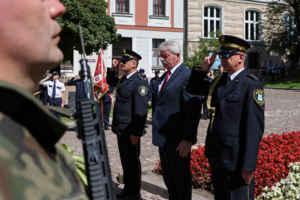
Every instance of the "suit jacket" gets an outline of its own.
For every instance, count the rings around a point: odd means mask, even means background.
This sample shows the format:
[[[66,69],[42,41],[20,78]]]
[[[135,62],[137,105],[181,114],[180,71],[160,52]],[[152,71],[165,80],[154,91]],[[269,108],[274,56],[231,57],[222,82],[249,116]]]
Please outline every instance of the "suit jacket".
[[[117,89],[116,100],[114,107],[113,116],[112,131],[119,136],[130,137],[130,135],[143,136],[146,132],[144,127],[146,120],[148,112],[148,88],[144,80],[140,77],[138,73],[136,72],[128,79],[123,78],[119,84]],[[111,86],[116,87],[120,79],[115,77],[115,72],[110,71],[110,67],[107,70],[107,83]]]
[[[191,72],[182,63],[174,72],[169,79],[161,92],[161,94],[159,97],[158,89],[159,85],[163,80],[166,75],[166,72],[161,76],[157,85],[156,90],[152,98],[156,99],[155,111],[153,115],[153,144],[160,147],[177,148],[181,140],[189,141],[195,144],[197,140],[197,130],[199,122],[200,116],[200,96],[190,94],[186,92],[185,87],[188,81]]]
[[[86,98],[85,92],[84,89],[84,84],[82,80],[80,79],[75,80],[74,76],[73,78],[72,78],[65,84],[68,86],[70,86],[75,85],[76,87],[76,93],[75,102],[80,102],[81,100]]]
[[[215,116],[212,127],[212,132],[210,131],[211,119],[207,132],[205,154],[211,164],[230,171],[234,171],[237,169],[242,169],[250,171],[255,171],[259,145],[264,131],[264,94],[262,85],[258,79],[252,75],[248,74],[246,69],[241,72],[226,86],[227,73],[223,73],[223,76],[218,83],[213,91],[211,105],[216,108]],[[202,81],[207,74],[199,71],[198,68],[194,68],[186,88],[186,90],[192,94],[199,94],[207,96],[210,84]]]

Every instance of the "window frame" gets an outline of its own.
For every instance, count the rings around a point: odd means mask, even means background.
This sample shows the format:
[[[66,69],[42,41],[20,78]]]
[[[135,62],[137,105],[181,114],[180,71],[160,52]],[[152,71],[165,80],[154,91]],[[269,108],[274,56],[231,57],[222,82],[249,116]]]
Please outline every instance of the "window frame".
[[[152,56],[153,54],[153,52],[156,51],[157,52],[157,56],[156,65],[154,65],[153,61],[153,55],[152,57],[152,69],[153,67],[160,68],[158,67],[163,67],[163,65],[159,65],[160,56],[159,51],[159,49],[157,48],[153,48],[154,39],[155,40],[161,40],[163,42],[167,40],[163,39],[152,38]]]
[[[245,8],[244,11],[244,22],[243,26],[244,28],[243,30],[244,34],[244,38],[246,41],[255,42],[259,42],[263,41],[263,31],[260,24],[262,19],[263,19],[263,10],[256,8],[252,8],[253,7],[249,8]],[[251,12],[259,13],[258,14],[259,19],[258,21],[254,21],[254,18],[251,22]],[[251,24],[253,24],[254,28],[254,38],[256,38],[252,40],[251,38]],[[258,41],[255,36],[256,36],[256,24],[258,24],[258,29],[259,34]],[[246,23],[248,23],[248,37],[247,39],[246,37]],[[248,13],[249,11],[248,16],[248,20],[246,20],[247,11]],[[250,39],[248,39],[249,38],[250,36]]]
[[[214,3],[208,3],[202,5],[202,29],[202,38],[209,39],[211,39],[210,34],[210,21],[213,21],[215,27],[213,31],[215,32],[215,38],[216,36],[217,29],[216,25],[218,20],[219,22],[219,29],[222,33],[224,28],[223,21],[224,23],[224,8],[222,5]],[[205,20],[207,20],[207,30],[208,32],[206,37],[205,35]],[[212,7],[214,11],[214,17],[210,17],[210,11]],[[208,17],[204,16],[206,7],[207,7],[209,11],[208,13]],[[219,17],[217,17],[216,9],[219,9]]]
[[[161,0],[157,0],[158,2],[158,6],[157,13],[159,14],[155,14],[154,11],[154,0],[153,1],[153,14],[152,12],[153,16],[166,16],[166,0],[162,0],[164,1],[163,11],[163,15],[160,15],[160,4]]]
[[[130,4],[130,0],[127,0],[127,5],[128,11],[126,12],[123,11],[123,1],[125,0],[120,0],[121,2],[121,12],[118,12],[117,5],[118,7],[118,2],[117,1],[119,0],[115,0],[116,4],[116,8],[115,9],[116,13],[125,13],[129,14],[129,12],[130,6],[129,8]]]

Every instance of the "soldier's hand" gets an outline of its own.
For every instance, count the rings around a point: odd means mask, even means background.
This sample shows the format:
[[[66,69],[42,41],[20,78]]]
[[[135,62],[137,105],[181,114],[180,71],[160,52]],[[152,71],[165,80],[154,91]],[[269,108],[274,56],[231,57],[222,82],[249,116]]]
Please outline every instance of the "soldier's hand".
[[[75,75],[74,78],[76,79],[80,76],[77,75]]]
[[[205,57],[201,66],[200,71],[204,72],[208,72],[211,67],[213,64],[217,55],[216,52],[217,51],[214,51],[211,57]]]
[[[50,79],[52,75],[53,74],[49,74],[47,77],[47,79]]]
[[[183,158],[186,157],[191,150],[191,148],[192,142],[187,142],[189,141],[182,140],[179,144],[176,150],[177,151],[179,151],[180,158],[181,157]]]
[[[64,108],[64,104],[62,102],[61,107],[62,108]]]
[[[148,101],[148,106],[152,105],[151,104],[151,101]]]
[[[138,142],[140,138],[139,136],[132,135],[130,136],[130,140],[131,140],[133,145],[136,145]]]
[[[255,173],[250,171],[244,170],[242,170],[242,177],[245,181],[245,182],[248,186],[250,184],[254,174]]]

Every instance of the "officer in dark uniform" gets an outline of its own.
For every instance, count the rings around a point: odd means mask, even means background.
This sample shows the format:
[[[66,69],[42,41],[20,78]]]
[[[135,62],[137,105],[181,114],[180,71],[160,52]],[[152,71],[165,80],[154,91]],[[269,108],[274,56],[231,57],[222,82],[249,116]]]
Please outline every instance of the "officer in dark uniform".
[[[201,102],[203,106],[203,116],[204,120],[207,120],[208,116],[207,101],[207,96],[202,96],[201,98]],[[211,83],[212,79],[210,76],[211,76],[211,72],[209,71],[203,81],[205,81]]]
[[[253,176],[256,169],[257,156],[260,142],[264,131],[264,110],[265,106],[264,99],[264,91],[261,83],[255,76],[248,74],[246,69],[244,69],[244,62],[246,50],[250,48],[250,44],[244,40],[233,36],[225,35],[219,38],[221,45],[220,50],[212,55],[212,57],[206,57],[203,62],[201,68],[193,68],[186,90],[193,94],[208,95],[208,100],[207,105],[211,115],[206,137],[205,154],[211,165],[212,177],[215,196],[215,200],[226,200],[237,199],[239,200],[254,199],[255,181]],[[211,84],[203,81],[208,71],[214,62],[217,53],[221,59],[222,65],[228,73],[224,73],[216,77]]]
[[[72,78],[66,83],[67,86],[71,86],[75,85],[76,87],[76,93],[75,100],[76,106],[76,110],[78,110],[78,108],[79,104],[82,99],[86,98],[86,96],[84,90],[84,84],[81,78],[81,70],[79,70],[78,75],[76,75]]]
[[[153,97],[156,93],[157,88],[159,80],[160,71],[161,70],[157,69],[155,71],[155,77],[150,80],[150,85],[149,89],[152,96]],[[154,98],[152,98],[152,116],[153,114],[155,109],[156,99]]]
[[[115,70],[118,65],[117,61],[113,59],[113,67],[107,70],[107,83],[112,86],[117,87],[116,92],[116,100],[114,108],[113,117],[112,130],[117,136],[119,151],[120,154],[124,177],[124,188],[121,193],[117,194],[116,193],[117,199],[136,200],[140,198],[141,180],[141,167],[139,158],[140,154],[140,137],[144,135],[146,131],[144,127],[147,115],[148,107],[148,88],[145,82],[138,73],[137,70],[138,63],[141,58],[140,54],[124,48],[124,53],[121,62],[121,70],[126,73],[120,79],[115,77]]]
[[[109,122],[109,117],[111,109],[111,102],[112,100],[111,93],[115,92],[114,91],[114,87],[110,86],[109,85],[109,90],[105,94],[103,98],[103,115],[104,129],[106,130],[110,130],[108,126]]]

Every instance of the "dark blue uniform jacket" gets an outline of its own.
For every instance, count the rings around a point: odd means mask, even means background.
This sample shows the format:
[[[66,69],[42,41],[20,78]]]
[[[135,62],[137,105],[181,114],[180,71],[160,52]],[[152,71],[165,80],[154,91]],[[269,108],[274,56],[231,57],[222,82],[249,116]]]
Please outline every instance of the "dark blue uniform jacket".
[[[111,98],[108,94],[109,92],[109,94],[113,93],[114,89],[114,87],[113,86],[109,86],[109,89],[107,93],[105,93],[103,100],[103,102],[111,102]]]
[[[128,79],[123,78],[118,87],[116,93],[116,101],[114,107],[112,129],[112,131],[119,136],[130,137],[130,135],[143,136],[146,132],[144,127],[146,120],[148,112],[148,88],[145,82],[139,75],[136,71],[132,76]],[[117,87],[119,79],[114,76],[115,72],[110,71],[110,67],[107,70],[107,83],[112,86]]]
[[[194,144],[197,142],[197,130],[200,118],[200,96],[192,95],[186,92],[185,87],[187,83],[190,76],[191,71],[182,64],[174,71],[169,79],[165,85],[159,97],[158,89],[159,85],[164,79],[167,73],[165,73],[160,77],[153,97],[151,97],[156,99],[155,111],[153,114],[153,143],[155,146],[173,148],[175,152],[175,150],[181,141],[183,140],[191,142]]]
[[[205,154],[211,164],[230,171],[240,170],[242,169],[254,172],[256,168],[257,157],[259,145],[264,131],[264,109],[265,105],[264,100],[262,84],[260,82],[256,77],[248,74],[246,69],[241,72],[226,86],[227,73],[223,73],[223,76],[215,87],[212,97],[211,106],[215,106],[216,110],[211,133],[210,130],[211,120],[207,131],[205,151]],[[191,76],[187,85],[186,90],[192,94],[208,95],[210,82],[202,82],[206,75],[204,72],[200,72],[198,68],[194,68],[192,71]]]
[[[68,81],[66,85],[69,86],[75,85],[76,87],[76,93],[75,102],[77,102],[77,103],[81,101],[81,100],[85,98],[84,85],[82,80],[80,79],[74,80],[74,77]]]

